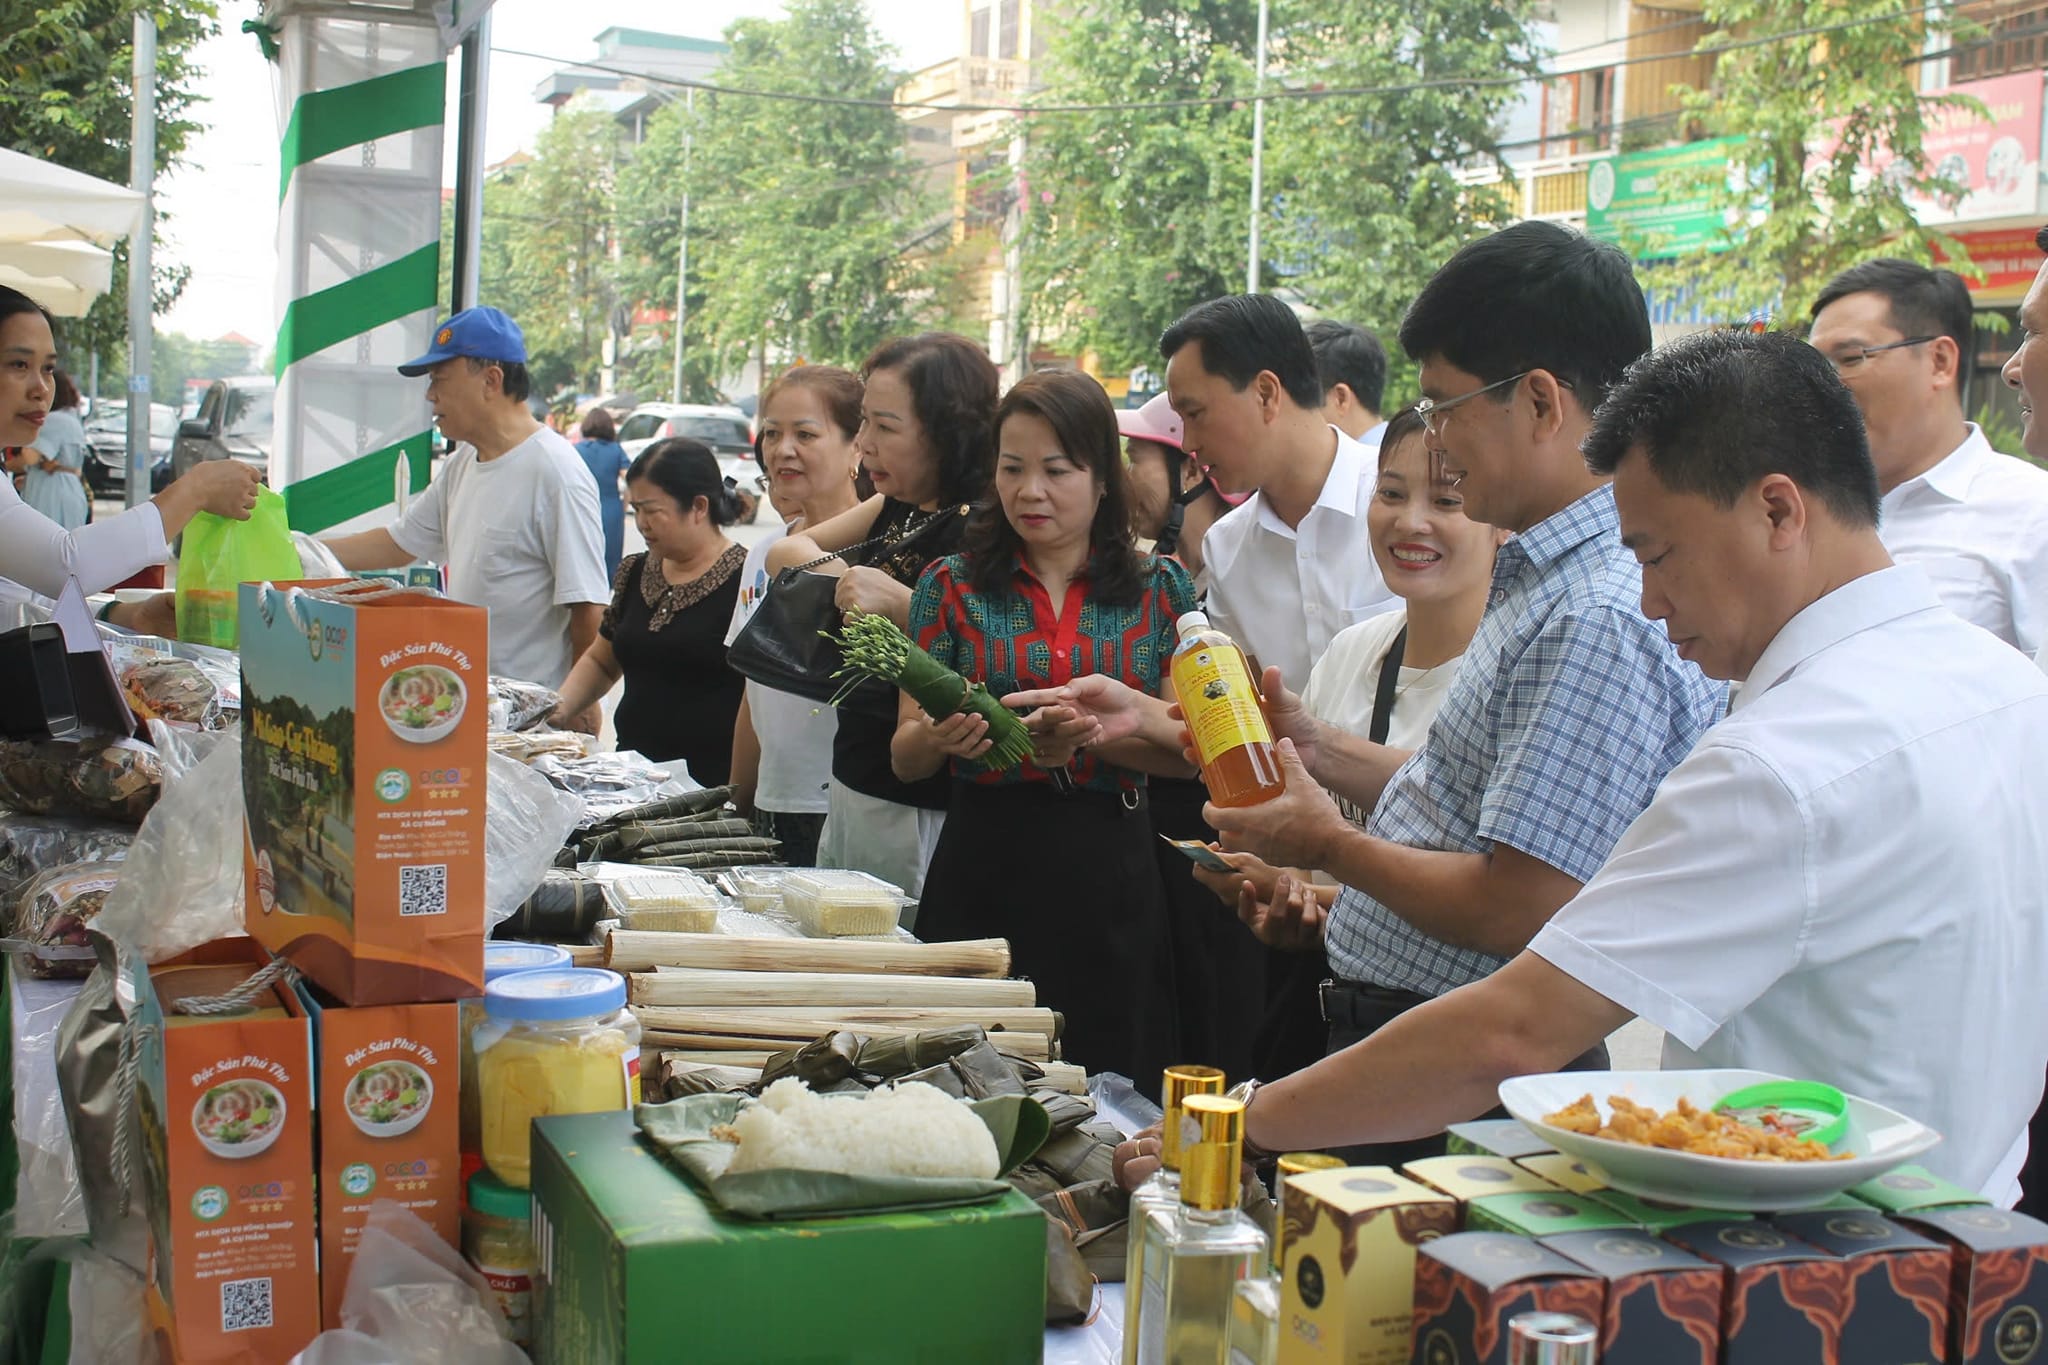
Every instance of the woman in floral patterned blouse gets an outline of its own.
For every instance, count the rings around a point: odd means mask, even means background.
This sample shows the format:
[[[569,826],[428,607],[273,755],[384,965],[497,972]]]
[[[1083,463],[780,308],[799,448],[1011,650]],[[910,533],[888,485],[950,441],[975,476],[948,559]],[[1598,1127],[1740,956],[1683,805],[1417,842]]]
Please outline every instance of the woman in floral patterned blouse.
[[[1163,761],[1146,747],[1090,746],[1094,728],[1056,707],[1026,717],[1036,742],[1034,761],[1003,772],[986,768],[987,722],[963,714],[935,723],[907,698],[901,705],[891,758],[906,781],[952,766],[952,802],[924,887],[917,932],[930,942],[994,936],[1010,939],[1016,971],[1036,982],[1041,1003],[1066,1014],[1065,1055],[1092,1070],[1117,1070],[1151,1089],[1176,1046],[1166,915],[1146,797],[1146,767]],[[975,508],[963,550],[925,570],[909,611],[909,632],[935,659],[997,693],[1062,686],[1078,674],[1106,673],[1156,696],[1164,688],[1179,616],[1195,604],[1193,585],[1180,564],[1136,551],[1130,532],[1115,413],[1098,383],[1077,371],[1048,371],[1021,380],[997,407],[996,497]]]

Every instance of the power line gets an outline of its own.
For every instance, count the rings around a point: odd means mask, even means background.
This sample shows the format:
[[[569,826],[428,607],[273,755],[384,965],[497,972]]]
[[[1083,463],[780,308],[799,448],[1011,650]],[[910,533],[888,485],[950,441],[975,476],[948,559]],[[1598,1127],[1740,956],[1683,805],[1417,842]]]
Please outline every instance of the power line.
[[[633,77],[653,85],[802,104],[963,114],[988,113],[1023,117],[1050,114],[1136,112],[1235,105],[1251,97],[1249,93],[1183,97],[1163,100],[1064,104],[942,104],[925,101],[900,101],[734,87],[680,77],[659,76],[619,66],[580,61],[569,68]],[[1951,9],[1948,3],[1934,3],[1915,9],[1843,20],[1677,52],[1625,56],[1603,67],[1613,69],[1686,59],[1704,58],[1872,26],[1912,20]],[[1378,85],[1339,87],[1280,87],[1264,91],[1264,99],[1310,101],[1421,93],[1429,91],[1515,87],[1538,83],[1569,72],[1542,71],[1534,74],[1491,77],[1450,77]],[[491,50],[510,56],[554,60],[544,54],[496,46]],[[1590,51],[1624,39],[1610,39],[1579,51]]]

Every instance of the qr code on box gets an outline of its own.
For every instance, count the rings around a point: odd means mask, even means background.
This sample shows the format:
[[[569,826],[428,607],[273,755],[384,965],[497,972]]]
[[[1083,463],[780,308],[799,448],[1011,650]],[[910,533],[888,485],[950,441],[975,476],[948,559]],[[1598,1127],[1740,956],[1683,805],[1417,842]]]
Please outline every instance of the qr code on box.
[[[424,865],[420,866],[402,866],[399,870],[399,911],[401,916],[434,915],[447,913],[447,865]]]
[[[272,1282],[270,1278],[222,1282],[221,1288],[221,1325],[224,1332],[268,1328],[273,1327]]]

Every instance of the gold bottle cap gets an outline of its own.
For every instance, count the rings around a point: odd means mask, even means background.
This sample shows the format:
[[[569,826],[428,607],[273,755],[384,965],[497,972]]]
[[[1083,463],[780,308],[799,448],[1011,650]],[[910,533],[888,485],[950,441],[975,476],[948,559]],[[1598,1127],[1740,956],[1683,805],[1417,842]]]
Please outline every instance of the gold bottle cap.
[[[1192,1095],[1221,1095],[1225,1088],[1225,1075],[1221,1070],[1208,1066],[1180,1065],[1165,1069],[1162,1091],[1161,1165],[1164,1169],[1177,1172],[1182,1168],[1183,1148],[1181,1114],[1183,1100]]]
[[[1297,1152],[1280,1155],[1277,1160],[1277,1173],[1282,1182],[1289,1177],[1321,1170],[1344,1168],[1347,1164],[1342,1158],[1319,1152]]]
[[[1193,1095],[1184,1100],[1181,1126],[1182,1158],[1180,1193],[1182,1204],[1190,1208],[1213,1212],[1236,1208],[1240,1196],[1244,1109],[1243,1102],[1214,1095]]]

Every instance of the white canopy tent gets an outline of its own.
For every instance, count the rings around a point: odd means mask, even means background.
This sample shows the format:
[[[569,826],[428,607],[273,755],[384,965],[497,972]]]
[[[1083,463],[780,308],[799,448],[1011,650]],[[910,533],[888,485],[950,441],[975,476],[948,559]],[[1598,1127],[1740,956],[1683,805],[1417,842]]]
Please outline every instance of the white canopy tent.
[[[88,242],[105,248],[133,233],[142,221],[144,196],[137,191],[16,152],[0,149],[0,243]]]
[[[113,263],[112,253],[82,240],[0,244],[0,284],[19,290],[60,317],[82,317],[96,299],[110,288]]]

